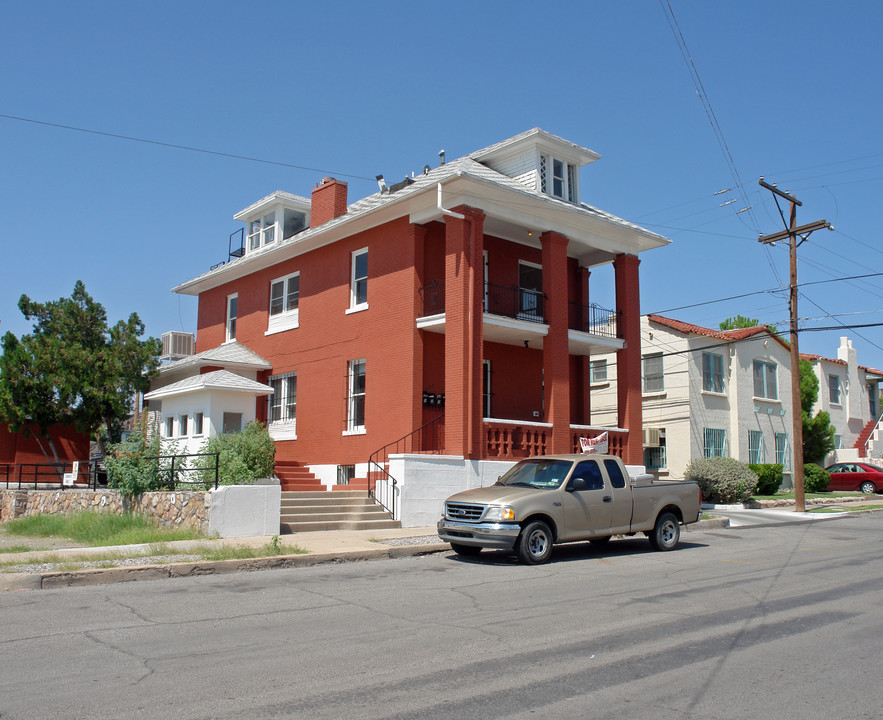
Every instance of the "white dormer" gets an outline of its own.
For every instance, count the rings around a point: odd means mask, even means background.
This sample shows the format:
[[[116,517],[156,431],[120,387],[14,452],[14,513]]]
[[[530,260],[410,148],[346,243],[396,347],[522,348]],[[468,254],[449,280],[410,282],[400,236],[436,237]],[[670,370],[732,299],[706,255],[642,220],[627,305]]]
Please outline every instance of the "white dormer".
[[[234,219],[245,223],[245,253],[254,252],[262,247],[288,238],[309,227],[310,211],[310,199],[280,191],[276,191],[234,215]]]
[[[538,128],[533,129],[509,139],[478,151],[470,156],[494,170],[510,177],[537,191],[573,204],[580,204],[579,179],[579,168],[600,158],[598,153],[568,141]]]

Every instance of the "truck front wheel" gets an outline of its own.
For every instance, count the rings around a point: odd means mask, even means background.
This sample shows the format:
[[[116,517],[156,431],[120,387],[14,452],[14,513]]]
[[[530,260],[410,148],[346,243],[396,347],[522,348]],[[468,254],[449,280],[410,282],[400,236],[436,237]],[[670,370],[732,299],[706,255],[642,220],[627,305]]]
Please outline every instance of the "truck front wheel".
[[[660,551],[666,551],[673,550],[677,545],[679,541],[680,530],[677,517],[671,513],[667,512],[661,514],[657,519],[656,523],[653,530],[649,535],[649,541],[654,549]]]
[[[548,561],[552,552],[553,538],[551,530],[545,522],[537,520],[529,523],[523,528],[516,544],[516,552],[521,561],[528,565],[541,564]]]

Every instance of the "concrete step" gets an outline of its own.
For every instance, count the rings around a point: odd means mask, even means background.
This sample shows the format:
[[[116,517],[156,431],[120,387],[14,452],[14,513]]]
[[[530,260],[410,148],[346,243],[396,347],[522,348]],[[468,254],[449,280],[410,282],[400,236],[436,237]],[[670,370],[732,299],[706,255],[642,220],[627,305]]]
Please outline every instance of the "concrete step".
[[[364,501],[352,501],[348,500],[342,503],[328,502],[323,502],[319,500],[297,502],[299,501],[282,501],[281,506],[281,512],[331,512],[341,508],[346,508],[346,511],[364,511],[378,506],[374,503],[365,497]]]
[[[358,520],[326,521],[288,521],[280,523],[282,533],[292,533],[337,530],[373,530],[400,528],[400,522],[388,519],[382,520]]]
[[[314,498],[329,499],[336,502],[340,502],[345,498],[368,498],[367,492],[359,490],[349,491],[339,491],[332,494],[326,490],[312,491],[282,491],[282,499],[305,499]]]
[[[280,517],[280,523],[326,522],[324,523],[348,521],[352,522],[371,521],[384,521],[389,520],[389,515],[381,510],[380,512],[350,512],[344,511],[340,512],[316,513],[302,513],[290,514],[282,513]]]

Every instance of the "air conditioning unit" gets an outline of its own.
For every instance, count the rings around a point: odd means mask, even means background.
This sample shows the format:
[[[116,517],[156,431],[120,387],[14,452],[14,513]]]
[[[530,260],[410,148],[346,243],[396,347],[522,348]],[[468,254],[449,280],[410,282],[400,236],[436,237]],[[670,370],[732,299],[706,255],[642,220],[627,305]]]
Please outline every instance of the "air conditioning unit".
[[[165,358],[172,358],[177,359],[194,354],[194,348],[195,340],[192,333],[172,331],[163,334],[161,337],[162,343],[162,356]]]
[[[643,428],[643,447],[659,447],[660,443],[660,428]]]

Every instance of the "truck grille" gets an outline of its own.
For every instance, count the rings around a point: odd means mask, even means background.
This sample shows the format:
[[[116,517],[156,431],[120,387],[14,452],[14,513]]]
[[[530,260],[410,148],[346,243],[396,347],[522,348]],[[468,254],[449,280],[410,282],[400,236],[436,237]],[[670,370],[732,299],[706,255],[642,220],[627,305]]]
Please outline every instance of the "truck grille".
[[[477,504],[445,502],[445,515],[446,519],[458,521],[476,521],[480,520],[485,510],[485,506]]]

